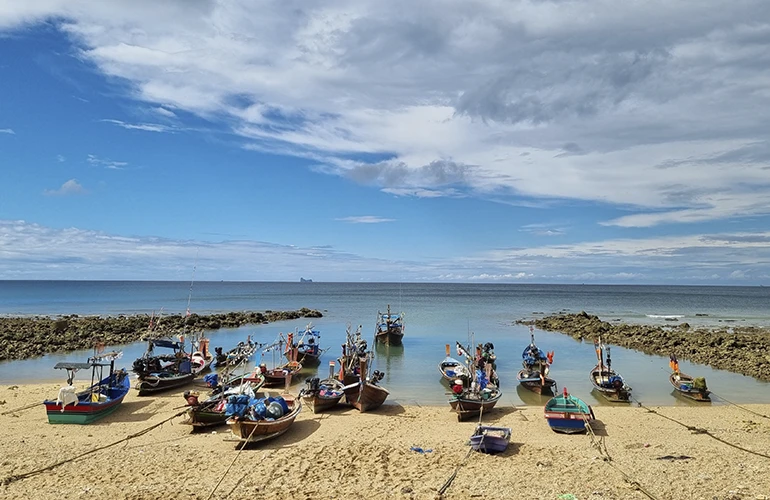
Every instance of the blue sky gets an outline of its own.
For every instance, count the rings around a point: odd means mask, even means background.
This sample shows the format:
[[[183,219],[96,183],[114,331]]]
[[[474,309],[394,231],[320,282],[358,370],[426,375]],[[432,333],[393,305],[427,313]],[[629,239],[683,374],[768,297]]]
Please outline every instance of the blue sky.
[[[189,279],[194,264],[201,280],[423,281],[575,283],[764,284],[770,282],[770,101],[770,8],[762,1],[717,2],[503,1],[381,2],[333,0],[318,6],[292,1],[266,3],[257,8],[245,1],[35,1],[0,0],[0,279]]]

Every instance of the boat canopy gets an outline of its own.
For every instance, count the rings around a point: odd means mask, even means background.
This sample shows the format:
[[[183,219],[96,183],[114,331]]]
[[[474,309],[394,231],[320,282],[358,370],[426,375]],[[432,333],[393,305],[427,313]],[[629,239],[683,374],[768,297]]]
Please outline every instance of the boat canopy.
[[[177,349],[183,349],[184,345],[183,343],[177,341],[166,339],[149,339],[148,341],[154,346],[170,348]]]
[[[97,363],[60,362],[59,362],[53,367],[56,369],[79,370],[92,368],[92,366],[109,366],[109,364]]]

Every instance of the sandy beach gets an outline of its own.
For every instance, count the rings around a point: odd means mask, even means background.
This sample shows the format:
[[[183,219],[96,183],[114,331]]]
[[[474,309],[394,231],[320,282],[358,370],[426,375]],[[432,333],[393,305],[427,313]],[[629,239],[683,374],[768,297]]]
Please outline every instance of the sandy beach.
[[[595,436],[555,434],[547,427],[541,406],[515,407],[503,401],[483,418],[486,424],[511,427],[514,433],[508,451],[496,456],[468,452],[467,442],[476,422],[459,422],[447,407],[401,406],[396,398],[376,412],[361,414],[347,406],[318,416],[305,407],[290,431],[272,441],[258,443],[239,452],[233,443],[222,439],[230,433],[226,426],[204,433],[192,433],[179,416],[142,435],[24,479],[7,482],[8,477],[40,469],[139,432],[178,413],[184,401],[179,390],[154,397],[138,397],[133,390],[117,412],[90,426],[48,425],[43,405],[0,416],[0,477],[2,498],[118,498],[122,499],[167,498],[433,498],[456,470],[456,476],[445,491],[444,498],[628,499],[637,498],[682,499],[770,499],[770,419],[754,414],[770,415],[770,405],[678,407],[596,406]],[[51,383],[0,387],[0,413],[55,396],[61,384]],[[708,430],[698,434],[686,426]]]

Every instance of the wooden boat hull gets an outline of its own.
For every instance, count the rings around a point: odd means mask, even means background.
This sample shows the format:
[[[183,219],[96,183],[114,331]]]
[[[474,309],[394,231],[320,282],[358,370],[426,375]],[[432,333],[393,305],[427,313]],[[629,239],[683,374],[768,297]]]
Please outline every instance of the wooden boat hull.
[[[496,395],[488,399],[471,399],[461,396],[456,397],[449,401],[451,410],[457,413],[458,420],[460,421],[479,416],[482,411],[486,412],[494,408],[496,404],[502,396],[502,393],[498,391]]]
[[[237,441],[240,445],[272,439],[286,432],[291,426],[301,411],[302,405],[301,400],[283,396],[289,406],[291,411],[279,419],[271,421],[265,420],[255,421],[243,419],[230,419],[226,422],[230,427],[232,435],[228,441]]]
[[[138,390],[138,396],[145,396],[170,389],[180,387],[189,384],[196,377],[196,373],[190,373],[188,374],[174,375],[166,377],[149,376],[139,380],[134,388]]]
[[[553,379],[548,377],[544,377],[544,382],[540,379],[539,374],[530,372],[524,369],[518,372],[517,379],[522,387],[535,393],[543,395],[554,395],[556,390],[556,381]]]
[[[470,439],[470,445],[474,450],[489,454],[500,453],[505,451],[508,447],[511,435],[511,428],[484,426],[479,426]]]
[[[346,399],[350,404],[361,412],[365,412],[375,410],[383,404],[389,395],[389,391],[382,387],[370,384],[364,384],[358,392],[357,396],[352,399]]]
[[[569,434],[585,432],[587,423],[595,419],[592,408],[587,404],[581,400],[572,396],[559,396],[550,399],[546,404],[544,410],[544,416],[552,430],[556,432]]]
[[[126,375],[118,385],[110,388],[107,401],[94,402],[90,401],[91,388],[81,394],[86,395],[85,400],[81,400],[76,404],[69,404],[63,407],[55,401],[44,401],[49,424],[89,424],[101,419],[117,410],[130,389],[130,380]],[[109,384],[109,377],[102,380],[99,384]]]
[[[707,389],[698,389],[692,386],[693,378],[680,372],[678,375],[675,373],[670,374],[669,379],[670,382],[678,394],[695,401],[704,402],[711,402],[710,393]]]
[[[302,398],[305,403],[312,408],[314,414],[321,413],[336,407],[344,395],[344,393],[340,392],[339,396],[329,397],[317,395],[303,395]]]
[[[318,366],[320,363],[320,354],[302,353],[304,352],[299,351],[297,355],[297,361],[304,366]]]
[[[212,409],[198,409],[193,407],[188,410],[187,419],[180,423],[193,426],[195,428],[205,428],[217,426],[225,424],[228,418],[224,411],[215,411]]]
[[[402,345],[403,341],[404,333],[399,329],[390,329],[390,330],[379,332],[375,335],[375,340],[383,344],[396,345]]]
[[[594,388],[606,399],[611,402],[619,402],[628,403],[631,399],[630,389],[623,383],[619,386],[608,387],[606,381],[608,381],[610,377],[618,375],[614,371],[610,372],[606,370],[601,370],[599,366],[597,366],[589,373],[589,378]]]

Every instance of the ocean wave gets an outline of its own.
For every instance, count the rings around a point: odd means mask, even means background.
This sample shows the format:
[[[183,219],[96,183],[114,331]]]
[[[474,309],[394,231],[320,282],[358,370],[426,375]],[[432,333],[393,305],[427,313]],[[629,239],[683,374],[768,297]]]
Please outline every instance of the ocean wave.
[[[664,315],[648,314],[645,316],[649,318],[664,319],[674,319],[683,318],[686,316],[684,315]]]

